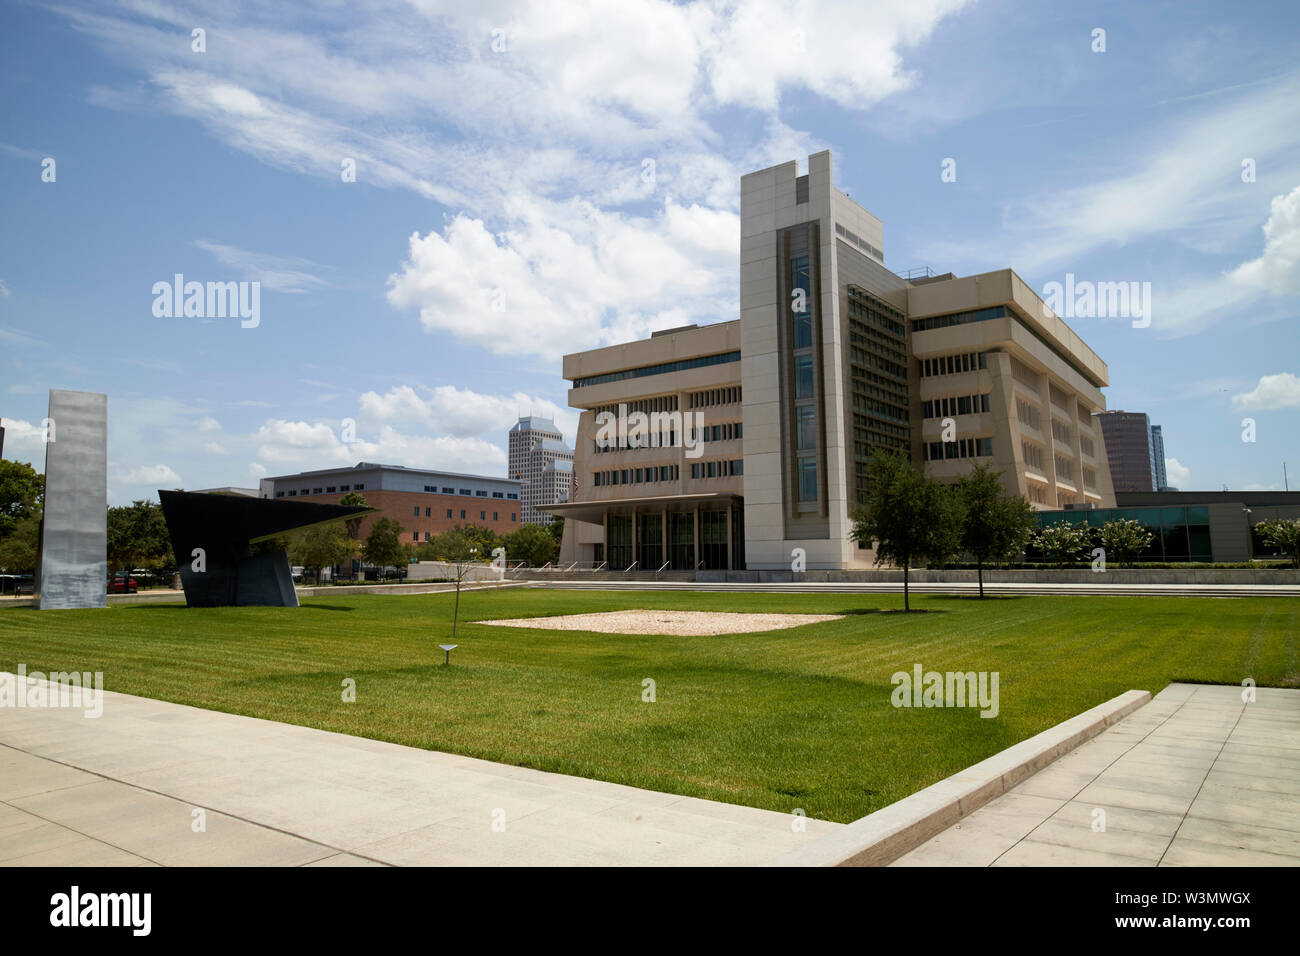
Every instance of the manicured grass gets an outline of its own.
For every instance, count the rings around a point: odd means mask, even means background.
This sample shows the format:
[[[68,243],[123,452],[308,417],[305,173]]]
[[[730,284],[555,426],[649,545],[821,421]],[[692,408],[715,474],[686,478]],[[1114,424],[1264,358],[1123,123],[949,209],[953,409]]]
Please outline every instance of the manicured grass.
[[[444,668],[438,642],[449,642],[451,596],[321,596],[296,609],[249,608],[201,609],[156,605],[118,606],[98,611],[0,610],[0,670],[103,670],[106,689],[649,788],[844,821],[858,818],[1133,687],[1157,692],[1172,680],[1239,684],[1248,675],[1261,686],[1300,686],[1295,598],[1057,597],[974,598],[915,594],[917,614],[881,613],[902,607],[897,596],[515,590],[466,592],[453,666]],[[713,637],[623,636],[490,627],[473,621],[638,607],[849,614],[844,620],[767,633]],[[1000,715],[983,720],[976,709],[894,709],[890,676],[917,663],[927,670],[1000,672]],[[357,701],[341,702],[343,678],[356,679]],[[643,679],[656,681],[656,702],[642,702]]]

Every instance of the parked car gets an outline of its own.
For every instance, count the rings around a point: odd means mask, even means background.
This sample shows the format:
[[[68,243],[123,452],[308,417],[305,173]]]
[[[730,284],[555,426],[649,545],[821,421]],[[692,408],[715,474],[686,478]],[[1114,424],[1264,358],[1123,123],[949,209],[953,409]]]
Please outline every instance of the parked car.
[[[135,578],[130,576],[124,572],[119,572],[109,581],[108,588],[108,593],[138,593],[138,583]]]

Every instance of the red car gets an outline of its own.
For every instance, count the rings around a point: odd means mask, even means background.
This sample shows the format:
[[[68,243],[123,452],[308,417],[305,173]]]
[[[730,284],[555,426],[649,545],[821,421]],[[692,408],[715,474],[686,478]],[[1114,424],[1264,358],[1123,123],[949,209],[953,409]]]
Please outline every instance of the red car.
[[[135,579],[124,574],[118,573],[108,584],[108,593],[137,593],[138,589],[138,584]]]

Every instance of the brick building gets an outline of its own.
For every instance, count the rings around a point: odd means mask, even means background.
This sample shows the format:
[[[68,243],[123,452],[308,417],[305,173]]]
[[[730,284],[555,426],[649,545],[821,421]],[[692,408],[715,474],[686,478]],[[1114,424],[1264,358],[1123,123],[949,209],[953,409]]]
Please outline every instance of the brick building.
[[[360,535],[363,539],[380,516],[399,522],[403,529],[402,539],[409,543],[421,543],[457,525],[477,525],[504,535],[519,529],[522,519],[520,483],[509,479],[460,474],[362,462],[350,467],[312,471],[261,479],[259,491],[262,498],[299,499],[315,502],[337,503],[344,495],[354,491],[363,495],[368,505],[379,510],[363,519]]]

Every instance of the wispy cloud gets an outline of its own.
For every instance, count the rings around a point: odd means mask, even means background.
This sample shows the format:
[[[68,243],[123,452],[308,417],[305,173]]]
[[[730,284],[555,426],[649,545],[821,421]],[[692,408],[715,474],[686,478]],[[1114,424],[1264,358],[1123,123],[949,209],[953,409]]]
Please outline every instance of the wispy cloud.
[[[316,275],[314,271],[323,268],[310,260],[294,257],[283,257],[241,249],[233,246],[196,239],[195,245],[211,254],[224,264],[237,271],[241,278],[260,282],[264,289],[288,293],[304,293],[329,286],[327,282]]]

